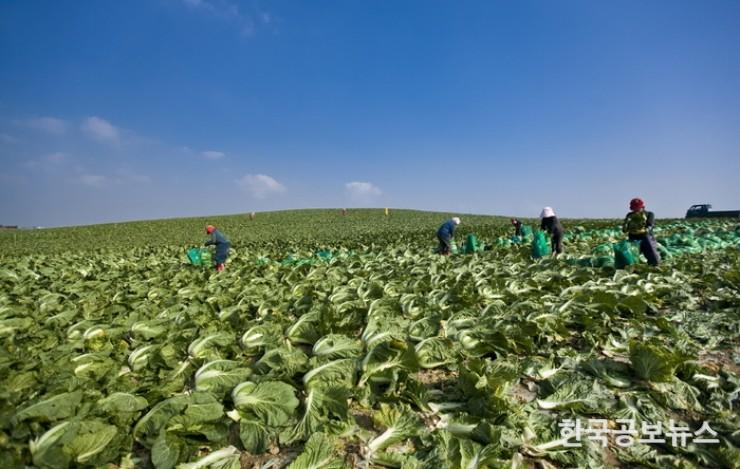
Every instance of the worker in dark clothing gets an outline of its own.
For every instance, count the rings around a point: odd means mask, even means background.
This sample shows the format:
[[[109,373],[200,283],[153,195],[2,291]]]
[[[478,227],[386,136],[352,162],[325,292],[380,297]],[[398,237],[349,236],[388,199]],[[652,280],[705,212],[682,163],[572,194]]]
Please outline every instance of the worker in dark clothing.
[[[522,222],[515,218],[510,220],[515,229],[515,236],[520,237],[522,236]]]
[[[640,241],[640,251],[646,258],[649,265],[656,266],[660,263],[660,258],[652,232],[655,218],[653,212],[646,211],[644,201],[639,198],[635,198],[630,201],[630,211],[626,216],[623,223],[622,231],[628,234],[629,241]]]
[[[460,218],[454,217],[446,222],[437,230],[437,237],[439,241],[439,253],[443,255],[450,255],[451,244],[455,229],[461,222]]]
[[[563,252],[562,241],[564,230],[557,217],[554,211],[551,207],[545,207],[542,211],[540,215],[541,222],[540,229],[546,231],[550,234],[551,238],[552,255],[555,256]]]
[[[217,271],[221,271],[224,270],[226,260],[228,256],[230,247],[230,242],[227,237],[212,225],[206,225],[206,233],[211,236],[209,240],[205,242],[205,246],[214,245],[216,248],[215,259],[215,266]]]

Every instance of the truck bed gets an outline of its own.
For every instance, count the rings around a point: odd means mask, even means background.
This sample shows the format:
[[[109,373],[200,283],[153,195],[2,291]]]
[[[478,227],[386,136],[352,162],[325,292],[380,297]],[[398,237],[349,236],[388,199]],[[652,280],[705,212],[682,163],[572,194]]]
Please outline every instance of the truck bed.
[[[727,211],[713,211],[702,213],[693,214],[689,216],[688,214],[686,218],[725,218],[740,217],[740,210],[731,210]]]

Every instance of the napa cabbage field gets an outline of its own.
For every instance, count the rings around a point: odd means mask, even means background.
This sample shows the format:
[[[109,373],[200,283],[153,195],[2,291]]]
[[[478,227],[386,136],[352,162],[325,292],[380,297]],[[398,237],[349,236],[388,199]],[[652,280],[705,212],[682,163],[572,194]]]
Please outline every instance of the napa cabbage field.
[[[304,210],[233,216],[0,232],[0,467],[197,468],[560,468],[585,467],[740,468],[740,228],[734,220],[659,220],[655,233],[663,261],[657,269],[642,263],[616,270],[612,246],[623,239],[618,220],[566,220],[565,255],[533,260],[530,240],[513,240],[508,218],[466,215],[455,238],[459,245],[473,232],[485,249],[446,257],[434,254],[436,229],[450,214],[394,210],[386,217],[381,210]],[[231,255],[224,272],[188,264],[186,249],[203,244],[206,221],[219,227],[232,241]]]

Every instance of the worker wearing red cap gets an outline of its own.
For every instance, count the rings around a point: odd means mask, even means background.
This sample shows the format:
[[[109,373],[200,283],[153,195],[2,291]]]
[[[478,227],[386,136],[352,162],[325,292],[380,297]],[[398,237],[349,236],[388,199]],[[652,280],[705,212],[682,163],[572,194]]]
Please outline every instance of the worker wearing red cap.
[[[206,233],[211,236],[209,240],[205,242],[205,246],[214,245],[216,248],[215,259],[215,266],[217,271],[222,271],[224,268],[226,260],[227,259],[230,247],[230,242],[227,237],[212,225],[206,225]]]
[[[646,211],[644,201],[640,198],[633,198],[629,205],[630,211],[626,216],[621,230],[628,234],[629,241],[640,241],[640,251],[647,258],[649,265],[656,266],[660,263],[660,258],[655,241],[652,235],[652,231],[654,224],[654,212]]]

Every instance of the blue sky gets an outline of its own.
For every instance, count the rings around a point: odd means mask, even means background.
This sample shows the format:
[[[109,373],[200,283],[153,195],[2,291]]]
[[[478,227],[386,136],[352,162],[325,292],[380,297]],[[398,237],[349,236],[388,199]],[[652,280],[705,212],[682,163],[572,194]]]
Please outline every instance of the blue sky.
[[[552,205],[561,217],[623,217],[630,197],[641,196],[658,217],[682,216],[689,204],[709,202],[717,208],[740,209],[740,51],[740,1],[652,1],[239,1],[235,0],[15,1],[0,4],[0,225],[49,226],[294,208],[380,206],[537,217],[542,206]]]

